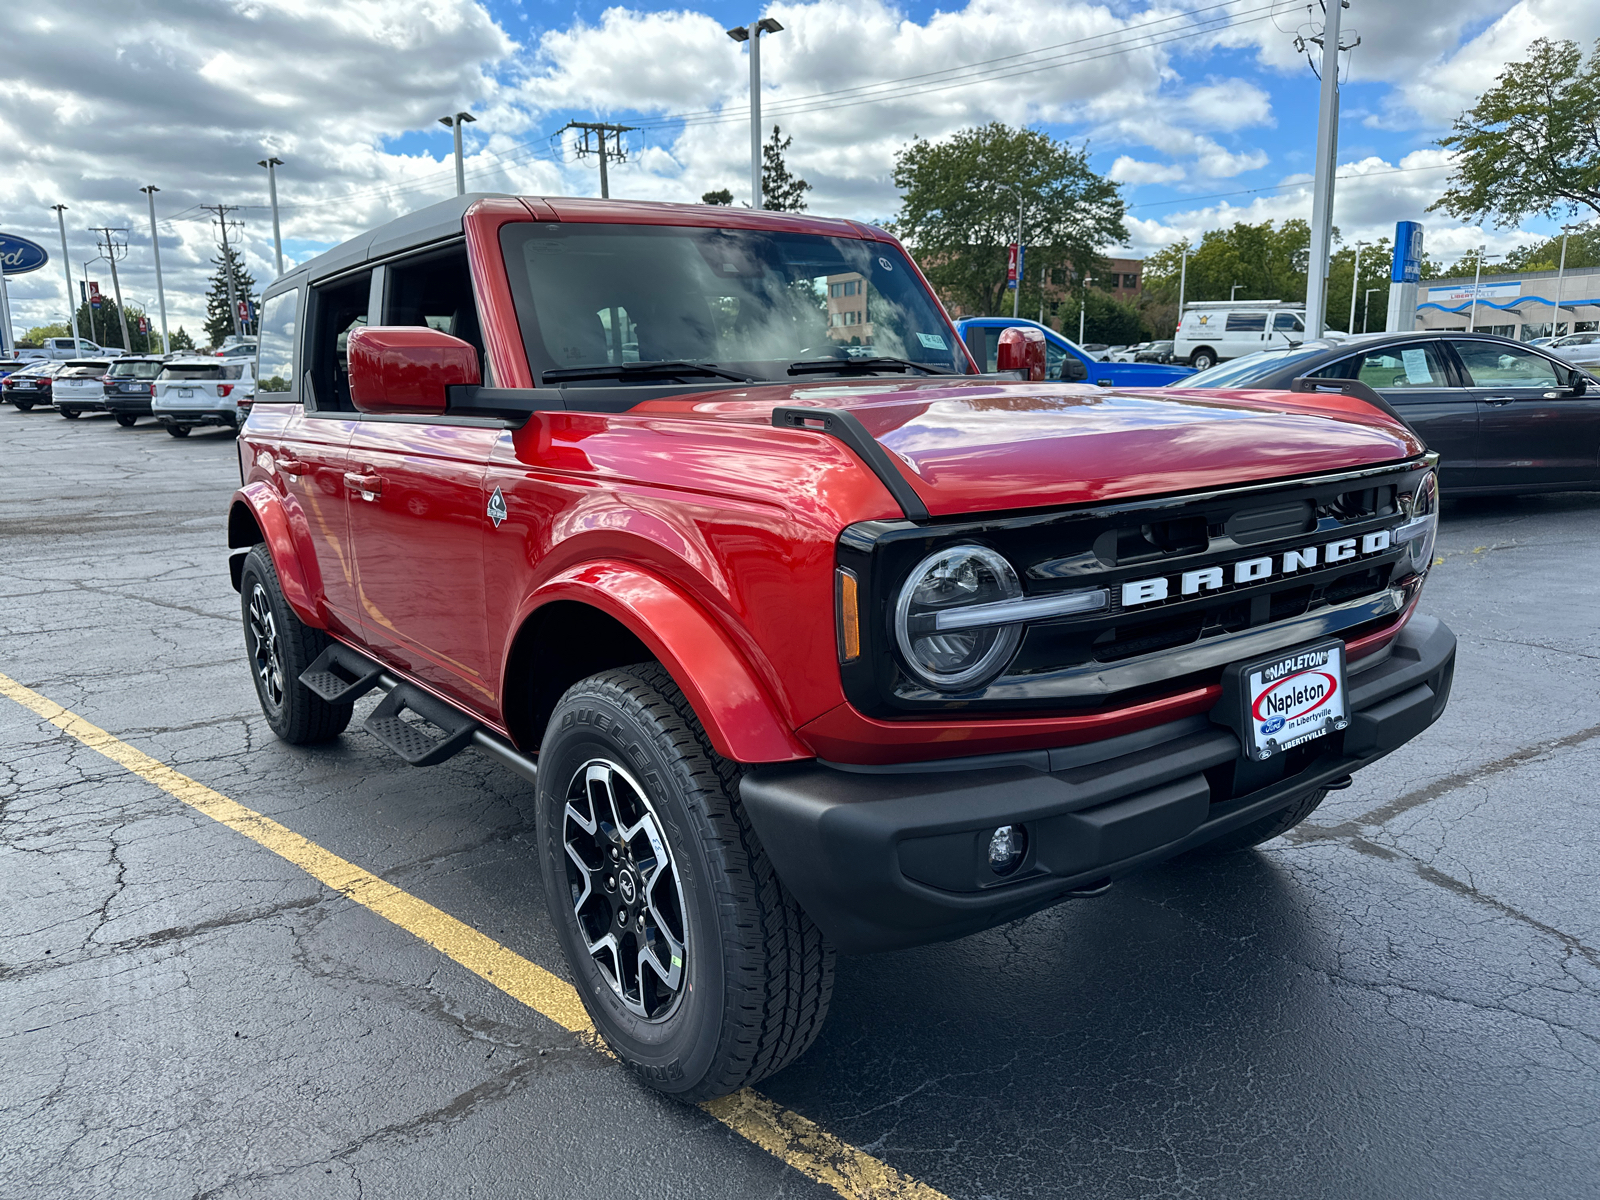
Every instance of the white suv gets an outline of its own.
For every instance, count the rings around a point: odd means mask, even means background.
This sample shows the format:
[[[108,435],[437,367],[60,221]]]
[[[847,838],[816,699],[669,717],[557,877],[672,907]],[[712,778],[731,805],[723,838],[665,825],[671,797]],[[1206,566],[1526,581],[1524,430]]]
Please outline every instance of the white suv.
[[[254,398],[255,386],[254,361],[247,359],[223,360],[196,357],[174,360],[167,363],[152,385],[151,413],[172,437],[186,437],[195,426],[219,425],[237,431]]]

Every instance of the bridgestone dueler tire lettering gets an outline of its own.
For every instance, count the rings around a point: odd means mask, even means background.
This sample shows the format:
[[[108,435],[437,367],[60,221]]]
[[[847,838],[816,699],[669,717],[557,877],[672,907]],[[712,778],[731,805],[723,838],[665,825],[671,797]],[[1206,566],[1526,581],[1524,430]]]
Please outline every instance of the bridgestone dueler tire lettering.
[[[351,721],[354,703],[330,704],[299,682],[299,676],[333,640],[326,633],[301,623],[283,596],[274,566],[264,544],[258,543],[249,550],[241,571],[241,609],[248,660],[262,710],[273,732],[281,739],[292,744],[309,744],[327,741],[341,734]],[[263,589],[273,617],[282,658],[283,693],[281,703],[273,703],[256,672],[249,606],[257,584]]]
[[[784,1068],[808,1048],[822,1027],[830,1003],[835,959],[833,948],[780,883],[736,796],[740,766],[717,755],[683,695],[660,665],[647,663],[598,674],[569,688],[552,715],[541,747],[535,817],[547,903],[586,1009],[611,1048],[648,1085],[687,1102],[733,1093]],[[628,1009],[590,956],[574,916],[564,860],[563,819],[568,784],[579,767],[596,758],[613,760],[643,786],[660,821],[685,897],[687,991],[669,1017],[648,1021]]]
[[[1285,833],[1299,824],[1320,806],[1327,794],[1327,788],[1318,788],[1304,795],[1285,808],[1221,836],[1197,849],[1198,854],[1220,854],[1250,849]]]

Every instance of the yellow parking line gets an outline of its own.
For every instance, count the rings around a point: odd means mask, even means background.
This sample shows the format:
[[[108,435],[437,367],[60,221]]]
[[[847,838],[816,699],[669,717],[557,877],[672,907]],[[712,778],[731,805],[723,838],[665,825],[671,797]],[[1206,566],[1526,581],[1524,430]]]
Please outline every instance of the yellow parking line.
[[[203,814],[241,834],[307,872],[322,883],[419,938],[455,962],[552,1021],[603,1048],[578,995],[569,984],[445,912],[320,847],[294,831],[163,764],[34,691],[0,673],[0,692],[72,737]],[[701,1106],[729,1129],[849,1200],[948,1200],[940,1192],[909,1177],[748,1088]]]

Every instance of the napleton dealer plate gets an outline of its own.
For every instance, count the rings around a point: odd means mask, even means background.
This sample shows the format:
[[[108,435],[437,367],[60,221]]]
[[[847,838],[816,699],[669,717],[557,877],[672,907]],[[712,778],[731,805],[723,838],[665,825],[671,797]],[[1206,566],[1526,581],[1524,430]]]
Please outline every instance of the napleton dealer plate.
[[[1244,750],[1248,756],[1260,761],[1349,724],[1344,676],[1344,643],[1334,640],[1242,665],[1240,698],[1245,708],[1239,727],[1249,731]]]

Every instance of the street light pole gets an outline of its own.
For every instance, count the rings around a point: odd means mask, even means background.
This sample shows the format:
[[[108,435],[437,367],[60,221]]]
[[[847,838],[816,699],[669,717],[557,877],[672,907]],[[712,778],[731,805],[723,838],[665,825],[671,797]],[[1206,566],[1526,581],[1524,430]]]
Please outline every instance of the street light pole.
[[[161,321],[163,353],[171,353],[170,343],[164,297],[164,290],[159,251],[159,246],[154,204],[154,194],[161,189],[152,184],[139,190],[148,197],[159,312]]]
[[[1230,298],[1229,296],[1230,303],[1234,300],[1237,290],[1245,285],[1237,283],[1231,285],[1230,292]]]
[[[1559,323],[1563,293],[1564,268],[1568,238],[1571,231],[1583,227],[1580,223],[1563,225],[1560,259],[1558,267],[1557,287],[1556,292],[1554,317],[1552,323],[1552,336],[1560,336]]]
[[[258,161],[258,165],[267,169],[269,182],[269,199],[271,210],[277,274],[281,276],[284,270],[278,203],[275,184],[275,167],[284,163],[273,155],[267,159]],[[458,195],[462,184],[458,133],[457,145]]]
[[[1320,338],[1324,332],[1327,279],[1331,246],[1331,215],[1339,114],[1338,69],[1342,9],[1347,0],[1327,0],[1321,47],[1321,81],[1307,283],[1305,324],[1307,340]]]
[[[1347,333],[1353,333],[1356,304],[1356,293],[1359,286],[1359,269],[1362,250],[1366,243],[1359,241],[1355,244],[1355,257],[1352,284],[1352,292],[1349,318],[1347,324]],[[1362,318],[1365,324],[1365,312]]]
[[[726,30],[728,36],[737,42],[750,42],[751,176],[752,208],[758,210],[764,208],[762,190],[762,141],[760,107],[760,37],[762,33],[777,33],[784,28],[775,18],[765,17],[745,27],[735,27]]]
[[[457,196],[463,195],[465,191],[463,150],[461,129],[464,123],[474,123],[476,119],[470,112],[459,112],[452,115],[439,118],[439,122],[452,129],[453,133]]]
[[[77,306],[71,305],[70,298],[73,281],[71,275],[64,221],[64,216],[67,206],[63,204],[50,206],[58,215],[58,220],[62,250],[62,261],[67,289],[68,310],[70,315],[70,324],[75,348],[80,339]]]
[[[1018,253],[1016,288],[1014,294],[1013,316],[1015,320],[1019,316],[1020,293],[1023,282],[1023,243],[1025,201],[1019,188],[1018,190],[1019,210],[1017,232],[1017,255]],[[1080,306],[1080,318],[1082,314]]]
[[[1467,332],[1474,332],[1482,269],[1482,265],[1486,260],[1500,258],[1501,254],[1485,255],[1486,245],[1480,245],[1475,265],[1475,279]]]
[[[1181,325],[1185,300],[1187,259],[1189,255],[1189,247],[1186,241],[1183,249],[1180,270],[1180,286],[1178,300],[1177,324]]]
[[[1370,311],[1370,297],[1372,293],[1382,289],[1380,287],[1366,289],[1363,300],[1362,327],[1362,333],[1366,334],[1368,325],[1368,319]]]

